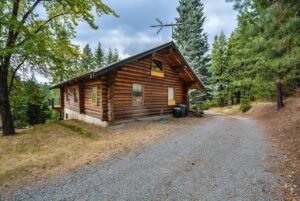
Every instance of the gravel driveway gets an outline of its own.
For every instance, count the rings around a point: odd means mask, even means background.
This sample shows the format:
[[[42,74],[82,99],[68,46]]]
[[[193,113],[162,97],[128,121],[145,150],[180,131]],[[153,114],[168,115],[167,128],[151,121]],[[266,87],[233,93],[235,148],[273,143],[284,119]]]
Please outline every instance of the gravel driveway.
[[[178,133],[162,139],[155,143],[144,146],[139,149],[98,164],[90,165],[65,174],[54,180],[41,182],[37,185],[27,186],[12,194],[9,200],[97,200],[189,200],[214,201],[235,200],[239,201],[256,200],[283,200],[282,195],[275,190],[280,178],[275,177],[267,158],[270,151],[265,141],[266,136],[256,125],[253,121],[242,118],[234,118],[214,115],[210,115],[210,120],[183,133]]]

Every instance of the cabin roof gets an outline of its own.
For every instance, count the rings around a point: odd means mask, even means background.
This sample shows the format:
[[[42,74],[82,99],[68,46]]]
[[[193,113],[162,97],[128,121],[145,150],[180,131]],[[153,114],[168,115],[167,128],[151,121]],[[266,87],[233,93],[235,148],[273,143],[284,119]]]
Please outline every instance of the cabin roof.
[[[171,42],[169,42],[151,49],[140,53],[129,57],[122,60],[92,71],[84,74],[65,81],[56,84],[52,86],[51,85],[51,89],[58,88],[63,85],[66,84],[79,80],[84,79],[92,79],[99,76],[103,75],[111,71],[116,70],[121,67],[129,63],[146,57],[154,53],[167,48],[172,48],[177,52],[181,59],[184,63],[193,76],[196,82],[201,86],[200,88],[204,89],[205,87],[203,83],[200,79],[194,72],[179,50],[176,45],[172,40]]]

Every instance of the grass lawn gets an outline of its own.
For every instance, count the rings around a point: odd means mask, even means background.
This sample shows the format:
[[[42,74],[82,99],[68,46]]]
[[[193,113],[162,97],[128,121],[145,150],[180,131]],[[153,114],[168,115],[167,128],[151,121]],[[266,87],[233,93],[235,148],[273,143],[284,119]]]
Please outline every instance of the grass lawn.
[[[77,167],[97,161],[106,159],[113,155],[136,148],[141,145],[152,142],[161,137],[169,135],[175,131],[189,129],[191,125],[195,125],[203,121],[203,119],[193,118],[175,119],[171,118],[167,124],[161,124],[157,121],[149,121],[133,122],[107,128],[103,128],[77,121],[71,120],[58,123],[43,125],[28,129],[18,131],[17,135],[9,137],[0,136],[0,191],[5,191],[6,189],[16,187],[23,184],[43,178],[54,176]]]

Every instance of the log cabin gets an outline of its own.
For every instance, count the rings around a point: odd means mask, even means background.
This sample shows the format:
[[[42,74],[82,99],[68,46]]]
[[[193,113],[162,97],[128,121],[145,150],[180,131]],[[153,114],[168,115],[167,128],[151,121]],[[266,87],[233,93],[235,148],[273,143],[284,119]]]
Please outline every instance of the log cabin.
[[[170,42],[157,47],[96,70],[63,82],[53,85],[51,89],[60,88],[60,102],[57,107],[52,103],[53,108],[62,111],[64,119],[75,119],[105,127],[112,123],[120,120],[137,118],[146,116],[159,115],[163,111],[164,114],[171,113],[174,107],[178,104],[184,104],[188,105],[189,101],[188,94],[189,89],[195,89],[200,90],[204,89],[204,85],[193,71],[176,46],[174,42]]]

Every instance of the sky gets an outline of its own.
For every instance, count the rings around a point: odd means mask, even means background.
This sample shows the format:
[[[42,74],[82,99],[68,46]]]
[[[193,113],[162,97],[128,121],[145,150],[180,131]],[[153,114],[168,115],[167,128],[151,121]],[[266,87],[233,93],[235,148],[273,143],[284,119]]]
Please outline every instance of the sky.
[[[97,18],[96,23],[100,28],[97,30],[92,30],[86,23],[81,23],[77,28],[77,38],[72,41],[76,44],[78,44],[82,47],[89,43],[93,50],[95,49],[99,40],[102,44],[104,49],[108,49],[110,47],[113,49],[118,49],[122,58],[124,58],[159,45],[171,41],[171,28],[165,28],[157,35],[157,28],[150,28],[150,25],[158,24],[155,18],[159,18],[163,22],[175,22],[175,18],[177,14],[176,8],[179,4],[179,0],[103,0],[108,6],[115,10],[120,17],[108,16],[104,16]],[[204,10],[206,18],[204,28],[205,32],[207,32],[209,36],[209,44],[211,45],[215,35],[220,33],[223,30],[228,37],[235,28],[237,23],[237,12],[232,9],[232,4],[224,2],[226,0],[201,0],[204,5]]]
[[[150,28],[150,25],[158,24],[155,18],[159,18],[162,22],[167,23],[175,22],[175,17],[177,17],[177,13],[176,8],[179,4],[179,0],[103,0],[103,2],[113,9],[120,17],[115,17],[111,15],[106,15],[96,18],[96,23],[100,29],[94,30],[85,23],[81,23],[76,27],[77,35],[75,39],[71,42],[80,45],[82,49],[87,43],[94,51],[99,41],[102,43],[102,47],[106,50],[110,48],[118,50],[121,58],[125,58],[170,41],[172,40],[171,35],[171,28],[165,28],[157,35],[157,28]],[[208,41],[211,47],[215,35],[218,35],[223,30],[227,37],[234,30],[237,24],[237,12],[233,10],[231,3],[226,3],[225,0],[202,0],[204,7],[204,13],[206,18],[204,26],[204,30],[209,36]],[[41,82],[47,82],[47,79],[37,75],[37,79]]]

